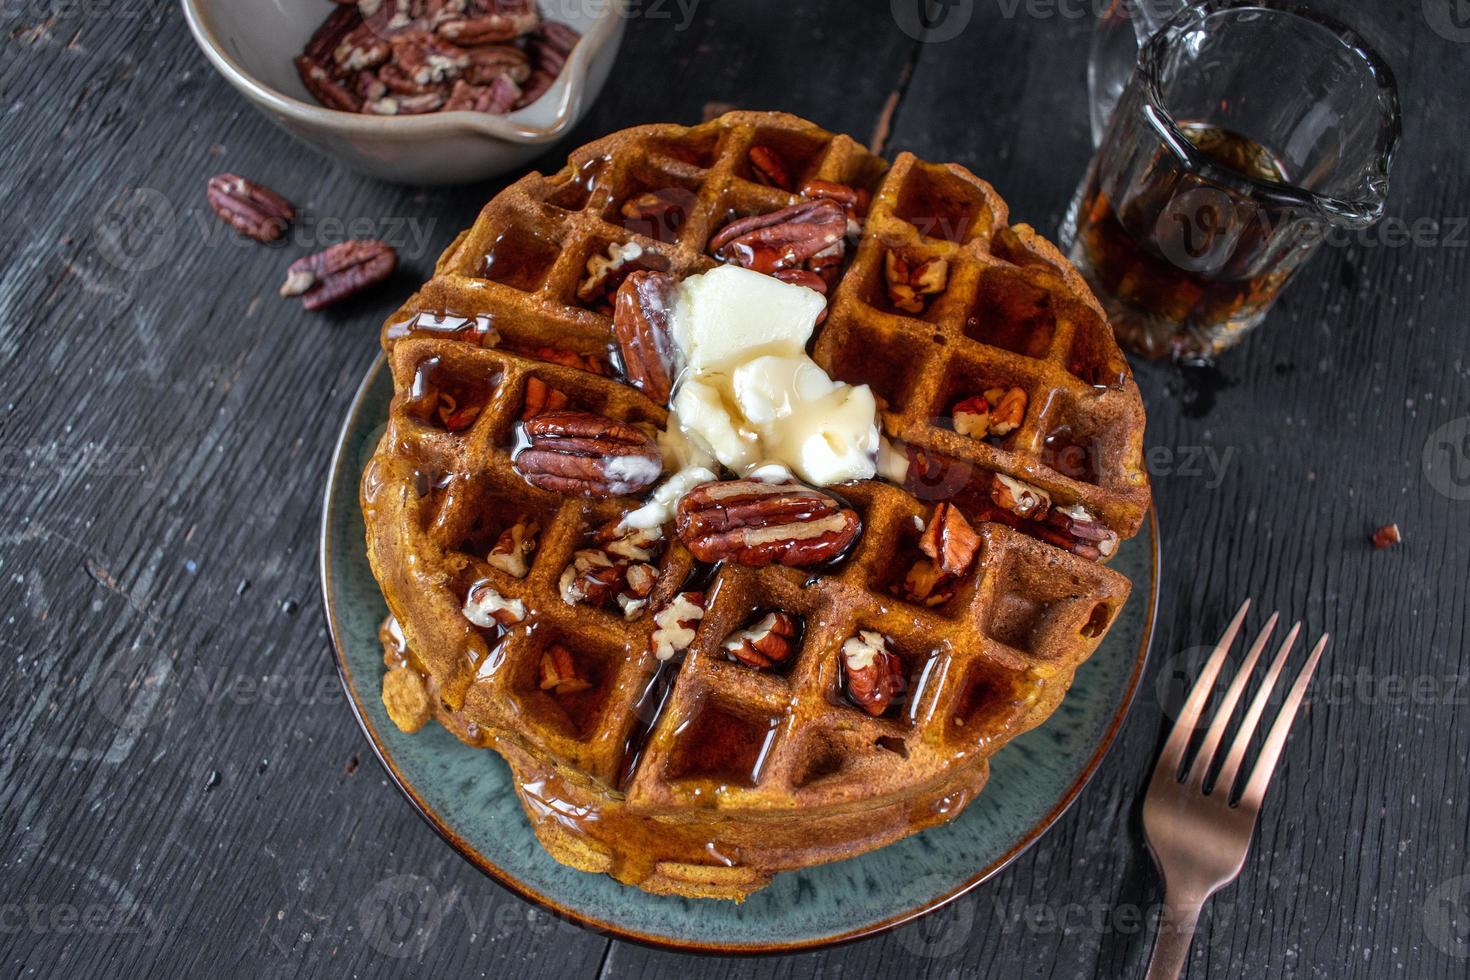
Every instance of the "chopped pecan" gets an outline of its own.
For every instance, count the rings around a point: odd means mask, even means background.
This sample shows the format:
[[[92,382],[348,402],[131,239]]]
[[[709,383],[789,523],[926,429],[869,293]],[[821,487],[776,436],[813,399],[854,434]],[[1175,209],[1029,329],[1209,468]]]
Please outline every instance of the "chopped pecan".
[[[1051,504],[1050,497],[1045,491],[1001,473],[995,473],[990,495],[996,505],[1020,518],[1038,521],[1044,519]]]
[[[1399,526],[1395,523],[1380,527],[1372,534],[1371,541],[1377,549],[1386,549],[1401,542],[1402,538]]]
[[[706,483],[695,487],[678,504],[675,527],[682,541],[697,558],[708,563],[727,560],[755,567],[775,563],[798,567],[824,563],[839,558],[857,537],[861,526],[857,513],[828,494],[794,483],[776,484],[747,480]]]
[[[985,396],[991,407],[990,434],[996,436],[1006,436],[1022,425],[1027,407],[1028,397],[1024,389],[1017,387],[1006,389],[997,388],[986,391]]]
[[[835,249],[839,262],[846,232],[846,217],[840,205],[832,201],[823,199],[799,203],[773,213],[738,219],[725,226],[710,242],[709,250],[718,260],[735,263],[758,272],[770,274],[782,269],[798,267],[822,253]]]
[[[469,428],[481,413],[483,406],[478,404],[460,405],[455,397],[446,392],[439,392],[437,398],[436,415],[443,427],[450,432],[459,432]]]
[[[952,414],[955,432],[977,440],[983,439],[989,435],[990,407],[986,398],[982,396],[973,396],[961,400],[952,407]]]
[[[475,625],[484,628],[511,626],[524,620],[527,614],[525,603],[515,599],[507,599],[487,582],[480,582],[470,588],[462,610],[464,617]]]
[[[919,559],[906,573],[902,588],[902,595],[911,601],[930,607],[940,606],[954,597],[953,578],[943,573],[934,562],[927,559]]]
[[[1080,556],[1094,560],[1111,557],[1116,551],[1120,539],[1117,533],[1107,527],[1081,504],[1069,506],[1059,506],[1047,512],[1044,519],[1047,523],[1060,529],[1071,539],[1069,544],[1063,546]]]
[[[572,694],[589,689],[592,685],[579,671],[575,660],[570,651],[560,644],[554,644],[543,652],[539,665],[539,688],[544,691],[551,691],[558,695]]]
[[[623,226],[630,231],[661,241],[672,241],[687,220],[695,204],[695,194],[683,187],[672,187],[644,193],[629,199],[620,206],[620,213],[624,219]]]
[[[624,572],[624,588],[616,597],[617,604],[623,612],[625,619],[630,621],[638,617],[647,606],[652,592],[657,582],[658,573],[656,567],[643,562],[634,562],[626,565]]]
[[[550,363],[572,368],[600,376],[607,376],[609,372],[606,362],[602,357],[594,354],[586,354],[566,349],[546,346],[538,347],[512,346],[507,349],[520,354]]]
[[[632,384],[657,403],[666,405],[671,394],[674,362],[671,335],[673,299],[678,284],[674,277],[665,273],[641,270],[630,273],[616,293],[613,327],[620,349],[625,373]]]
[[[792,642],[799,632],[799,624],[795,617],[783,611],[772,611],[751,626],[731,634],[724,642],[723,648],[732,658],[758,669],[767,669],[786,660],[792,652]]]
[[[637,242],[615,243],[610,244],[605,252],[592,255],[587,262],[585,275],[577,288],[577,298],[583,302],[597,306],[605,305],[621,286],[623,280],[633,272],[642,269],[658,269],[666,263],[661,256],[646,250]]]
[[[303,305],[308,310],[319,309],[355,294],[387,278],[397,267],[397,253],[389,244],[376,240],[352,240],[337,244],[319,253],[299,259],[289,267],[287,279],[279,291],[282,296],[301,296]]]
[[[535,550],[539,524],[535,519],[523,516],[501,534],[487,556],[487,563],[517,579],[525,578],[529,571],[529,557]]]
[[[514,466],[530,483],[545,490],[584,497],[621,496],[637,493],[652,484],[662,472],[662,456],[654,439],[630,424],[587,412],[563,411],[540,414],[523,424],[530,444],[515,457]]]
[[[887,638],[876,631],[860,630],[858,634],[846,640],[841,649],[844,683],[848,697],[870,716],[880,717],[905,690],[902,660],[890,650]]]
[[[594,534],[593,539],[605,552],[616,557],[638,562],[651,562],[661,548],[663,537],[661,528],[637,528],[624,524],[621,518],[607,523]]]
[[[616,562],[603,551],[596,549],[583,549],[574,553],[572,562],[564,569],[559,581],[559,591],[563,601],[570,605],[585,603],[596,606],[606,605],[623,589],[626,562]]]
[[[960,577],[966,573],[974,561],[981,543],[980,538],[960,511],[949,502],[938,503],[933,514],[918,544],[920,551],[936,562],[939,572],[952,577]]]
[[[209,205],[221,219],[242,234],[261,242],[269,242],[279,239],[295,216],[294,208],[285,198],[268,188],[232,173],[223,173],[209,179],[206,194]]]
[[[787,191],[793,190],[793,182],[785,163],[779,154],[765,146],[752,146],[747,155],[753,176],[760,183]]]
[[[918,262],[910,262],[891,249],[885,254],[884,271],[889,301],[894,308],[907,313],[922,314],[927,304],[927,298],[943,293],[948,283],[948,261],[943,258],[933,258]]]
[[[549,386],[539,378],[532,376],[526,382],[521,420],[525,421],[549,412],[558,412],[566,408],[570,402],[568,396],[559,390]]]
[[[651,650],[659,661],[667,661],[676,654],[686,651],[696,638],[697,626],[704,616],[705,593],[696,591],[680,592],[654,616],[655,629],[651,638]]]

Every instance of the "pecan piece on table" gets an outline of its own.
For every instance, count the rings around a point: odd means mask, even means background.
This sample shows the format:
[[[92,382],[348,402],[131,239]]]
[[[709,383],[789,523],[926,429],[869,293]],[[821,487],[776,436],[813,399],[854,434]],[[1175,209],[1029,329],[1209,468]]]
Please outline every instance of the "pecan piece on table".
[[[683,543],[699,560],[710,563],[727,560],[750,566],[761,566],[775,563],[796,567],[818,564],[838,559],[857,537],[861,524],[856,512],[828,494],[796,483],[774,484],[748,480],[705,483],[695,487],[678,504],[675,527]]]
[[[352,240],[337,244],[319,253],[299,259],[289,267],[287,279],[279,291],[282,296],[301,296],[303,305],[307,310],[315,310],[337,302],[385,279],[397,268],[397,253],[389,244],[378,240]]]
[[[662,471],[662,456],[654,439],[630,424],[591,413],[572,411],[541,413],[523,424],[530,445],[516,455],[513,465],[532,485],[553,492],[584,497],[623,496],[640,492],[658,479]]]
[[[974,561],[981,543],[978,535],[961,512],[949,502],[941,502],[936,507],[933,514],[918,543],[920,551],[934,561],[939,571],[949,577],[959,577],[966,573]]]
[[[1394,546],[1402,541],[1401,532],[1397,524],[1393,523],[1379,527],[1371,536],[1371,540],[1376,549],[1384,549]]]
[[[551,691],[559,696],[588,690],[592,685],[581,673],[571,652],[558,643],[543,652],[539,665],[539,688],[544,691]]]
[[[844,687],[849,698],[868,714],[875,717],[881,716],[905,690],[902,660],[890,650],[887,637],[877,631],[861,630],[844,642],[840,652],[843,670]]]
[[[782,269],[794,268],[833,248],[839,262],[847,224],[844,210],[834,201],[821,199],[804,202],[767,214],[738,219],[725,226],[709,243],[709,250],[718,260],[736,263],[754,271],[770,274]]]
[[[270,242],[280,239],[295,216],[294,208],[285,198],[266,187],[232,173],[223,173],[209,178],[206,194],[209,205],[221,219],[242,234],[261,242]]]
[[[734,632],[724,641],[723,648],[732,658],[756,669],[767,669],[786,660],[792,652],[792,643],[799,630],[799,625],[795,617],[783,611],[772,611],[751,626]]]
[[[671,330],[674,296],[677,286],[676,278],[665,273],[640,270],[630,274],[616,292],[613,326],[622,358],[624,370],[630,382],[658,404],[666,404],[671,395],[674,363]]]

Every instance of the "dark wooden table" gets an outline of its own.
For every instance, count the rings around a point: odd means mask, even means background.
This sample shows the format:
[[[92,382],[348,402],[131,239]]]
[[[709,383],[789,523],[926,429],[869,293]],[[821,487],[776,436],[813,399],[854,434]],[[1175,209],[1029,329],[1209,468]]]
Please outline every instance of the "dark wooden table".
[[[1046,838],[991,883],[926,921],[844,948],[779,959],[698,959],[639,948],[554,921],[493,885],[444,845],[385,781],[337,688],[318,593],[316,533],[327,457],[354,386],[376,354],[377,324],[499,184],[444,190],[401,188],[358,178],[296,144],[247,106],[194,49],[175,3],[24,0],[0,5],[5,40],[0,67],[0,354],[5,380],[0,419],[0,644],[4,647],[0,972],[15,976],[732,976],[1118,977],[1140,975],[1151,943],[1145,922],[1161,894],[1139,831],[1139,805],[1171,682],[1247,593],[1336,636],[1311,707],[1292,738],[1245,875],[1213,902],[1191,959],[1190,977],[1464,978],[1470,958],[1470,655],[1464,643],[1470,565],[1469,169],[1470,27],[1451,0],[1337,9],[1378,43],[1398,74],[1406,122],[1388,226],[1323,249],[1254,337],[1208,373],[1140,365],[1165,557],[1156,655],[1135,710],[1093,784]],[[885,150],[960,162],[993,181],[1019,219],[1052,233],[1087,157],[1083,66],[1094,15],[1088,2],[952,2],[947,16],[968,20],[953,40],[924,44],[902,32],[886,3],[697,2],[687,20],[675,3],[647,0],[632,23],[611,85],[575,135],[541,162],[545,170],[579,142],[634,123],[698,120],[708,101],[790,110],[864,139],[885,126]],[[285,263],[356,222],[399,239],[406,267],[390,287],[324,316],[275,296]],[[294,241],[276,250],[236,242],[204,208],[205,178],[228,168],[269,183],[305,207]],[[374,911],[403,876],[419,876],[435,901],[401,905],[385,930]],[[1404,544],[1377,552],[1368,534],[1389,521],[1403,528]],[[102,233],[122,213],[136,232],[122,247]]]

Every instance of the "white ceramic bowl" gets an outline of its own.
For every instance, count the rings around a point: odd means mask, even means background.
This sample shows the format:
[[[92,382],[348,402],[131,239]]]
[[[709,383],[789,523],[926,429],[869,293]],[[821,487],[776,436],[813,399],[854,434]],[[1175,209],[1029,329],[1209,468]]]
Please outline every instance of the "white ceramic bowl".
[[[583,34],[556,82],[536,103],[503,117],[466,110],[394,118],[337,111],[316,104],[299,79],[292,61],[333,7],[325,0],[182,0],[186,19],[197,43],[220,73],[254,105],[289,132],[324,153],[369,176],[402,183],[451,184],[486,179],[520,167],[569,130],[580,119],[600,91],[612,67],[623,32],[622,0],[554,0],[540,4],[544,13],[571,26]]]

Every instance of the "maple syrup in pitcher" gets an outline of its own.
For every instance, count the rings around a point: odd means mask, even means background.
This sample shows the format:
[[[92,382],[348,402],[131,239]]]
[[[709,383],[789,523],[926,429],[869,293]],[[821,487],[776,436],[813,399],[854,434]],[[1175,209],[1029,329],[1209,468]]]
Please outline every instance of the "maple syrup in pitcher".
[[[1105,300],[1119,338],[1149,356],[1213,353],[1223,339],[1258,323],[1294,270],[1297,263],[1280,261],[1292,250],[1289,243],[1274,242],[1275,233],[1291,221],[1287,213],[1189,171],[1174,155],[1160,148],[1118,195],[1120,204],[1107,192],[1102,167],[1094,167],[1082,191],[1076,220],[1077,230],[1071,258]],[[1269,149],[1242,135],[1212,125],[1186,122],[1178,125],[1194,148],[1215,163],[1264,184],[1289,184],[1285,166]]]

